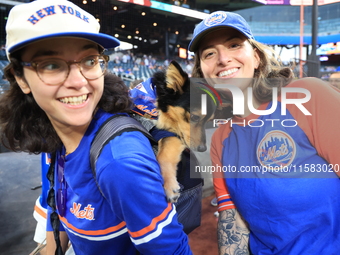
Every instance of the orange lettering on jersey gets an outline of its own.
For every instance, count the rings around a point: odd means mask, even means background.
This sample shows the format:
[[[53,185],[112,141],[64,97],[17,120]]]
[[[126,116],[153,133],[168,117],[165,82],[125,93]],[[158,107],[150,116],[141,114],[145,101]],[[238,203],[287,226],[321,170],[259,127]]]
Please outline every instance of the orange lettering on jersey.
[[[91,204],[90,206],[90,204],[85,207],[84,210],[80,210],[82,206],[79,202],[78,204],[74,202],[73,204],[73,208],[69,210],[71,211],[70,212],[76,216],[77,218],[82,219],[94,220],[94,207],[93,209]]]
[[[73,203],[73,208],[70,210],[72,214],[76,215],[76,213],[77,215],[80,209],[81,205],[82,204],[79,204]]]

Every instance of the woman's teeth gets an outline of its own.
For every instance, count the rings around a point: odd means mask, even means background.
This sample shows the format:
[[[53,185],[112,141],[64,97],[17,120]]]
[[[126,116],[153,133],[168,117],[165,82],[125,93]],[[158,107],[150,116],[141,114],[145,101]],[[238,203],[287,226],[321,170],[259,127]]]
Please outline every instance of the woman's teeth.
[[[234,68],[232,69],[228,69],[230,70],[223,71],[218,74],[218,78],[219,77],[229,76],[239,70],[237,69],[239,68]]]
[[[86,101],[87,97],[87,95],[81,95],[83,96],[73,97],[67,97],[59,99],[59,101],[66,104],[75,105],[81,104]]]

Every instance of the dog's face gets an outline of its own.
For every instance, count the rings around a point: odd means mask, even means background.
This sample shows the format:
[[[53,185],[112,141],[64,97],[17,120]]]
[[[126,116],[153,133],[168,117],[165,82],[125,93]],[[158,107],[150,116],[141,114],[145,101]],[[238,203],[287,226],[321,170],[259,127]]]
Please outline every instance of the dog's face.
[[[185,144],[188,147],[201,152],[206,150],[206,144],[205,125],[208,120],[212,118],[217,106],[216,100],[213,96],[208,86],[202,83],[193,81],[188,78],[188,76],[182,69],[178,63],[173,61],[169,66],[165,73],[156,73],[153,81],[156,87],[157,95],[157,105],[159,113],[157,124],[157,128],[165,129],[177,134]],[[206,101],[205,107],[206,111],[206,114],[202,115],[202,102]],[[206,100],[202,99],[202,95],[205,95]]]

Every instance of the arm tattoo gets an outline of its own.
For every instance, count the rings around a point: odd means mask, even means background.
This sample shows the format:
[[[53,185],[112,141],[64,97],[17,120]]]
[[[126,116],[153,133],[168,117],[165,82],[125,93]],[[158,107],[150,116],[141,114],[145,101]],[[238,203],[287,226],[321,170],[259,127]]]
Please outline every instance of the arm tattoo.
[[[231,209],[220,212],[219,217],[217,230],[218,232],[218,237],[219,255],[249,255],[250,253],[248,245],[249,243],[249,230],[244,221],[236,209]]]

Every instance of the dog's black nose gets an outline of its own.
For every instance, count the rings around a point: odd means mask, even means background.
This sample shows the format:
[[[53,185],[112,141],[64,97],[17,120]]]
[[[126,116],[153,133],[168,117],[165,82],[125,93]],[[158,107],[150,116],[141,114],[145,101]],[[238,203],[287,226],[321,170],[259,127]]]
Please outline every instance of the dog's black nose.
[[[203,152],[207,150],[207,149],[206,145],[200,145],[197,147],[197,151],[199,152]]]

